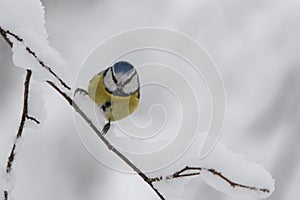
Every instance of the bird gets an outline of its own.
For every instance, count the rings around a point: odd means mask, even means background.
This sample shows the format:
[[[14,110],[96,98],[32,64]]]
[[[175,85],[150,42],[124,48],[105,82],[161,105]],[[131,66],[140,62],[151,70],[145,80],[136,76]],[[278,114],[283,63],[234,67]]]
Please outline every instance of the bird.
[[[133,65],[126,61],[120,61],[101,71],[92,77],[92,78],[89,82],[87,92],[83,89],[79,88],[76,89],[75,94],[78,92],[82,92],[90,97],[92,100],[99,108],[104,115],[108,122],[104,126],[102,131],[105,135],[110,127],[111,122],[120,120],[132,114],[137,108],[139,103],[140,95],[140,84],[139,77],[137,71]]]

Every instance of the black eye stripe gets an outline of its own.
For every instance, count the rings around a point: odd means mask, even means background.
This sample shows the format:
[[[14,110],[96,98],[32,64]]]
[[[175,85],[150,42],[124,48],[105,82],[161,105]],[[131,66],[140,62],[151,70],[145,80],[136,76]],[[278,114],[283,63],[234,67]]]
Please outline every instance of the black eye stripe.
[[[115,84],[118,84],[118,82],[112,69],[112,67],[108,68],[110,69],[112,76],[112,78]]]
[[[130,78],[123,83],[123,87],[124,86],[129,83],[132,79],[137,73],[136,71],[135,71]]]

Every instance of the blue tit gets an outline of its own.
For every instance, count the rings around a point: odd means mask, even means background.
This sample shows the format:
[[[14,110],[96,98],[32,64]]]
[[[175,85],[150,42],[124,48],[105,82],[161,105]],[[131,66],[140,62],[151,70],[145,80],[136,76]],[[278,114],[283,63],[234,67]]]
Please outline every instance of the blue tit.
[[[134,112],[137,108],[139,103],[140,93],[140,84],[138,74],[134,67],[129,63],[124,61],[120,61],[111,66],[95,75],[90,81],[88,87],[88,94],[91,99],[98,105],[103,112],[106,118],[110,122],[120,120],[128,116]]]

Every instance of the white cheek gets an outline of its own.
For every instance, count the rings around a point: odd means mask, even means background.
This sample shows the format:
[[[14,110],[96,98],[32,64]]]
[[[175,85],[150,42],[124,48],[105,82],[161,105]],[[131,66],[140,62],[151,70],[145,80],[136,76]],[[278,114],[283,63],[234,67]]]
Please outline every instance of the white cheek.
[[[135,72],[136,74],[135,70],[132,70],[122,75],[117,77],[117,80],[122,84],[124,84],[128,79],[132,77]]]
[[[113,80],[111,72],[111,70],[109,70],[104,77],[104,84],[107,89],[112,92],[116,90],[117,88],[117,86]]]
[[[139,76],[135,75],[134,76],[131,80],[131,81],[127,83],[127,84],[123,86],[123,89],[124,93],[129,94],[130,94],[136,91],[139,87],[138,77]]]

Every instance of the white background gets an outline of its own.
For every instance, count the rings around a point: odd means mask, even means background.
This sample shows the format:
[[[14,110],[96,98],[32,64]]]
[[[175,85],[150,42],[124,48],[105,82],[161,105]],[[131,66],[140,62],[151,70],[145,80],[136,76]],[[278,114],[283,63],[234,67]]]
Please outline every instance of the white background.
[[[224,81],[227,97],[227,116],[221,141],[234,151],[242,153],[250,160],[261,164],[276,178],[276,190],[269,199],[279,199],[292,200],[298,198],[300,181],[299,144],[300,95],[299,40],[300,30],[299,2],[291,0],[283,1],[239,1],[235,0],[217,1],[104,1],[64,0],[66,1],[44,1],[46,25],[51,45],[68,61],[70,69],[68,74],[64,74],[64,78],[72,82],[82,61],[95,45],[114,34],[133,28],[148,26],[154,26],[174,29],[189,35],[203,45],[217,64]],[[45,95],[45,107],[48,107],[47,119],[41,128],[24,132],[24,139],[18,152],[18,158],[14,166],[16,177],[14,193],[15,199],[150,199],[157,198],[139,177],[118,173],[105,167],[92,158],[82,145],[73,125],[71,109],[56,93],[47,88]],[[13,67],[10,50],[1,38],[0,43],[0,53],[1,135],[0,158],[1,168],[5,162],[18,126],[22,104],[23,76],[24,70]],[[213,189],[204,183],[196,182],[196,189],[189,199],[233,199]]]

